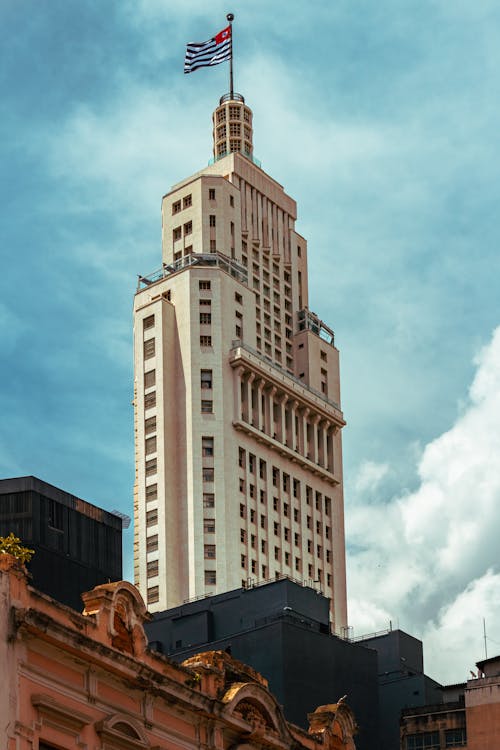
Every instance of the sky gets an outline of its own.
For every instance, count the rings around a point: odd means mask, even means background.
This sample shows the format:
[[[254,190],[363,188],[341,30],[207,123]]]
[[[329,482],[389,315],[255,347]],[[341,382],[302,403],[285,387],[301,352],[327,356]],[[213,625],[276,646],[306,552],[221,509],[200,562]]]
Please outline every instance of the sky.
[[[255,155],[298,203],[297,230],[309,240],[309,305],[334,330],[341,355],[346,525],[350,624],[355,636],[397,626],[424,640],[425,671],[440,682],[464,681],[484,653],[483,620],[486,626],[488,657],[500,652],[500,392],[499,225],[500,7],[495,0],[372,0],[233,2],[190,0],[1,0],[0,139],[2,173],[0,239],[3,272],[0,276],[0,477],[32,474],[96,504],[132,515],[133,443],[132,300],[138,275],[154,271],[161,263],[161,197],[175,183],[203,167],[211,156],[211,113],[228,87],[227,65],[183,75],[185,42],[206,40],[226,25],[225,13],[234,12],[235,86],[253,110]],[[132,577],[132,529],[125,533],[125,576]]]

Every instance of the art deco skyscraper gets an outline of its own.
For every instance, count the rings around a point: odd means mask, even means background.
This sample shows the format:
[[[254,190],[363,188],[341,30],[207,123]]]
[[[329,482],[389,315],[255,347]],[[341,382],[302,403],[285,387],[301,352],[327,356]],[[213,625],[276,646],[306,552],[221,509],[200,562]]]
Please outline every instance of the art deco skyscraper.
[[[286,575],[322,590],[332,600],[332,622],[337,633],[347,626],[341,434],[344,421],[340,408],[339,359],[333,332],[309,309],[306,240],[295,231],[296,203],[253,157],[252,112],[240,94],[223,96],[213,115],[214,156],[209,166],[174,186],[162,199],[163,265],[156,274],[140,277],[134,307],[136,484],[135,489],[135,577],[151,611],[163,610],[191,599]]]

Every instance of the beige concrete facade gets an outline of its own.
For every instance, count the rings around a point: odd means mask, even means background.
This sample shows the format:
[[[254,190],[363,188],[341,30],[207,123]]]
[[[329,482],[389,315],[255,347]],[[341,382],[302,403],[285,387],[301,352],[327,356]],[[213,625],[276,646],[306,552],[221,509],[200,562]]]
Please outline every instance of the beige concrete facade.
[[[186,600],[285,575],[321,589],[331,599],[333,628],[339,633],[347,626],[341,432],[344,422],[340,406],[339,354],[334,345],[333,332],[308,308],[307,243],[295,230],[296,202],[256,164],[253,154],[251,110],[238,98],[222,101],[214,114],[215,160],[211,165],[173,187],[162,199],[163,268],[140,279],[134,305],[136,475],[135,500],[135,579],[152,612],[179,605]],[[231,117],[226,129],[240,118],[246,138],[226,140],[232,152],[220,158],[223,119]]]

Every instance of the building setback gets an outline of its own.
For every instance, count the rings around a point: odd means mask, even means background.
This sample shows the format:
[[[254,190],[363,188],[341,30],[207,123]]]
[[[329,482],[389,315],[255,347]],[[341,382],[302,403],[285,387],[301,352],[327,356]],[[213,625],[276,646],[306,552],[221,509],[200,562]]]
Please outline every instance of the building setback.
[[[0,480],[0,536],[6,536],[12,532],[22,540],[23,544],[33,549],[35,553],[28,565],[34,587],[79,611],[82,609],[81,592],[88,590],[101,583],[120,580],[122,576],[122,518],[32,476]]]
[[[213,115],[214,155],[211,165],[174,186],[162,199],[163,264],[158,272],[140,277],[134,302],[136,482],[135,487],[135,580],[152,611],[161,611],[197,597],[215,594],[286,575],[321,590],[331,601],[331,619],[338,634],[347,628],[341,429],[345,425],[340,405],[339,356],[333,333],[309,308],[306,240],[295,231],[296,203],[254,158],[252,113],[240,94],[224,95]]]
[[[222,652],[201,654],[179,665],[149,649],[143,627],[148,615],[140,594],[130,583],[122,582],[101,585],[82,595],[85,607],[83,613],[79,614],[28,586],[25,571],[14,557],[0,553],[0,662],[2,669],[0,688],[0,736],[5,750],[60,750],[64,748],[101,748],[105,750],[196,750],[200,748],[258,750],[354,750],[355,721],[352,711],[344,701],[319,707],[311,713],[308,732],[287,723],[265,680],[258,673]]]
[[[179,661],[209,649],[226,650],[239,660],[251,666],[267,678],[271,690],[281,705],[287,720],[304,728],[308,727],[308,715],[316,706],[344,696],[356,715],[358,730],[356,737],[356,750],[378,750],[378,710],[377,655],[375,651],[346,641],[330,633],[328,599],[312,589],[284,579],[254,588],[244,588],[195,601],[155,615],[145,626],[151,646]]]

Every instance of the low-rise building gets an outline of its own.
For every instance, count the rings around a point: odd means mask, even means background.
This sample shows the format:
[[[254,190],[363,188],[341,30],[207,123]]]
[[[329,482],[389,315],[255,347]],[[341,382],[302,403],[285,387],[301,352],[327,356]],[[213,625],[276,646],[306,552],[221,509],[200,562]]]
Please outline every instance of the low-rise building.
[[[82,595],[84,606],[82,614],[29,586],[25,568],[11,555],[0,553],[0,663],[2,667],[0,686],[0,736],[5,750],[163,750],[197,750],[201,748],[245,750],[354,750],[355,721],[352,711],[344,701],[319,707],[311,713],[307,731],[286,722],[279,704],[268,689],[267,681],[254,670],[221,651],[201,654],[178,664],[149,648],[143,625],[150,618],[138,589],[126,582],[103,584]]]
[[[123,517],[115,512],[110,512],[35,477],[26,476],[0,480],[0,536],[7,536],[12,532],[27,546],[34,550],[35,554],[27,566],[35,587],[65,604],[77,609],[81,608],[81,592],[86,591],[101,583],[120,580],[122,576],[122,529]]]

